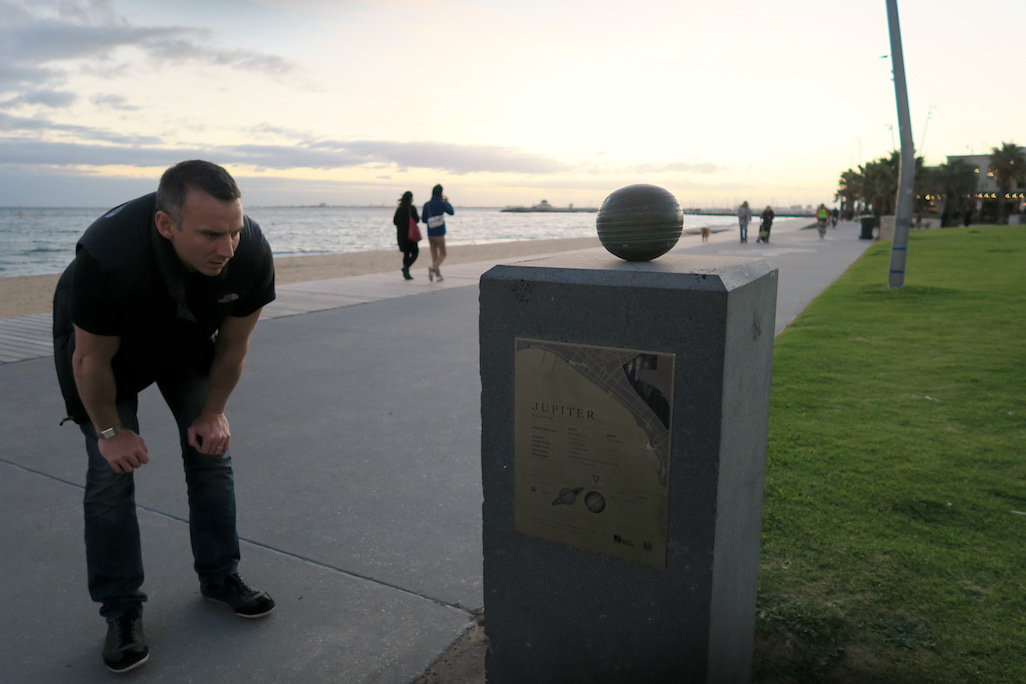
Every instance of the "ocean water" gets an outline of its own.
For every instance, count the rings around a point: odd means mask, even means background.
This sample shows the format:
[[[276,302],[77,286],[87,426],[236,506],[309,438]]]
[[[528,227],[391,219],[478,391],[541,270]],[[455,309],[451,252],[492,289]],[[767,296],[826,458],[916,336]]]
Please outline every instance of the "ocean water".
[[[396,249],[394,227],[391,222],[395,207],[247,207],[246,212],[260,225],[276,256],[348,253]],[[61,272],[74,256],[74,246],[80,234],[108,208],[0,208],[0,278]],[[447,217],[447,245],[452,246],[531,240],[587,237],[595,235],[596,213],[504,213],[495,208],[456,208],[455,216]],[[734,217],[685,215],[684,228],[735,225]]]

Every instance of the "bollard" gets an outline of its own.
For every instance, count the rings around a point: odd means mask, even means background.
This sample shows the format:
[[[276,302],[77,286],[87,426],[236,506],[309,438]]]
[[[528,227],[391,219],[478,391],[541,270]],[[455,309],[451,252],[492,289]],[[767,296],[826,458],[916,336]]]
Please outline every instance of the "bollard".
[[[540,682],[747,682],[751,673],[777,280],[777,270],[763,259],[668,256],[656,262],[630,262],[584,252],[492,268],[480,281],[480,368],[482,384],[482,454],[486,680],[493,684]]]

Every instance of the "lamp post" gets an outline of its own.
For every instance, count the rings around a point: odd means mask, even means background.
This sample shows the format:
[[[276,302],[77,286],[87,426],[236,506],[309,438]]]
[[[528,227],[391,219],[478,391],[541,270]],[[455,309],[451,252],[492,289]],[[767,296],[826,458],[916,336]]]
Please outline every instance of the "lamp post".
[[[912,135],[897,6],[897,0],[886,0],[898,118],[900,145],[899,179],[895,215],[895,225],[888,283],[890,289],[900,289],[904,283],[908,241],[913,206],[915,171],[915,152]]]

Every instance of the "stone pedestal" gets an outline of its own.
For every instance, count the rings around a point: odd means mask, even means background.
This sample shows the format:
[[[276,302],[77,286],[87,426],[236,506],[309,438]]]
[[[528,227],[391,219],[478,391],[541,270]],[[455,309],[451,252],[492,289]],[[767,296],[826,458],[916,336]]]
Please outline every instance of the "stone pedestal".
[[[493,268],[480,279],[484,579],[488,682],[495,684],[538,682],[748,682],[752,659],[777,280],[777,269],[759,259],[671,256],[652,262],[625,262],[608,255],[565,255]]]

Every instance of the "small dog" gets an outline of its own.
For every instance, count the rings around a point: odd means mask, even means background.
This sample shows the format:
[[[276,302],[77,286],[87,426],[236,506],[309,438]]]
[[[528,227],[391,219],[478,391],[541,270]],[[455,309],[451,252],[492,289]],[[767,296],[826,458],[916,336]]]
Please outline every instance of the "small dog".
[[[709,237],[711,233],[711,229],[708,227],[701,227],[700,231],[702,242],[708,242]]]

